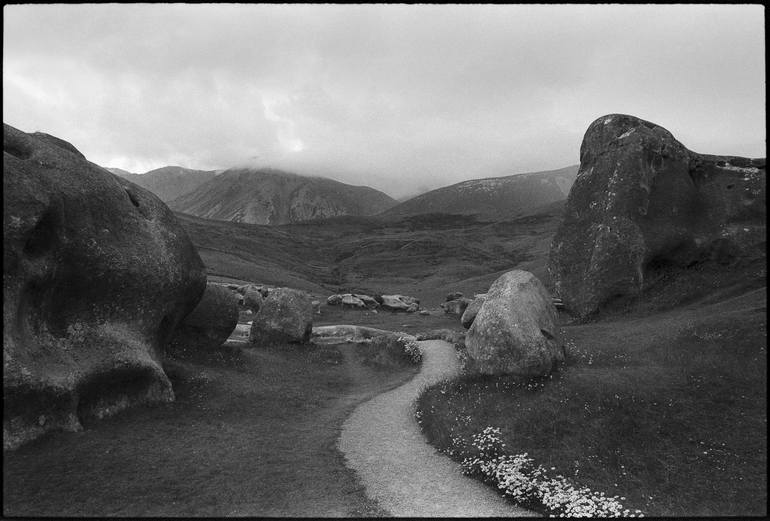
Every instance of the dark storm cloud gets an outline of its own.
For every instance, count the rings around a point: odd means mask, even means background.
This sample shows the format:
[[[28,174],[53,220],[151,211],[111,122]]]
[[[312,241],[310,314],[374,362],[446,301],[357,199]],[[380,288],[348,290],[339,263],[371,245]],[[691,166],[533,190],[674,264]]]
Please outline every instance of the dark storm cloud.
[[[395,196],[471,178],[562,167],[577,162],[581,137],[591,120],[610,112],[630,113],[666,126],[688,147],[699,152],[765,156],[765,85],[763,12],[760,6],[339,6],[221,5],[91,5],[5,6],[4,37],[4,121],[27,131],[42,130],[74,142],[93,162],[140,172],[170,163],[200,168],[221,168],[242,163],[269,164],[380,188]]]

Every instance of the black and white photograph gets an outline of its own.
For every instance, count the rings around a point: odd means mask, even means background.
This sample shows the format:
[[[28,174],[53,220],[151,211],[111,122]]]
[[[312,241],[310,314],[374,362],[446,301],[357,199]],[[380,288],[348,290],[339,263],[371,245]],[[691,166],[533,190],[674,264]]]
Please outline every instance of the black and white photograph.
[[[474,4],[12,3],[3,6],[3,518],[96,518],[637,517],[767,517],[766,60],[764,4]]]

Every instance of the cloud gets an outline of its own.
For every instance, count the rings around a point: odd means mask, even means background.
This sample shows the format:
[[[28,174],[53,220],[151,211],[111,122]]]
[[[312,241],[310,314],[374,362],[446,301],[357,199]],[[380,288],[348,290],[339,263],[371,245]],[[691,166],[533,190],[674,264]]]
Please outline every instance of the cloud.
[[[765,85],[763,12],[761,6],[682,5],[678,6],[390,5],[88,4],[82,5],[17,5],[4,7],[4,121],[27,131],[42,130],[71,141],[94,162],[138,172],[169,164],[209,169],[256,162],[373,186],[396,196],[471,178],[556,168],[576,163],[583,132],[593,119],[610,112],[631,113],[663,125],[694,151],[765,156]]]

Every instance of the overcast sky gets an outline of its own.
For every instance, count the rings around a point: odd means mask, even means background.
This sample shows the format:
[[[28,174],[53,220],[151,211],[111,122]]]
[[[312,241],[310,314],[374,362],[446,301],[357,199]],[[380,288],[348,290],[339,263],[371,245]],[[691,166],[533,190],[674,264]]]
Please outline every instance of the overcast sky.
[[[765,157],[764,12],[762,6],[640,6],[498,5],[494,6],[315,5],[40,5],[4,6],[3,121],[27,132],[44,131],[71,142],[93,162],[140,173],[166,164],[213,170],[247,163],[273,166],[374,187],[396,197],[469,179],[559,168],[579,162],[579,147],[586,128],[596,117],[615,112],[631,114],[664,126],[692,151],[719,154]]]

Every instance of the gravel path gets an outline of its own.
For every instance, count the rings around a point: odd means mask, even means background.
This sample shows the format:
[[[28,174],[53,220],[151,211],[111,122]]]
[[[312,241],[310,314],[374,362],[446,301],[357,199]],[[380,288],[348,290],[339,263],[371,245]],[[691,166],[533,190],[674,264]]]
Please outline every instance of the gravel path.
[[[374,499],[393,516],[448,517],[502,517],[537,516],[537,514],[511,505],[487,485],[462,475],[456,463],[435,451],[425,440],[413,415],[413,403],[423,388],[457,373],[458,365],[453,345],[441,340],[430,340],[419,343],[423,353],[422,369],[410,382],[361,404],[344,423],[339,441],[340,450],[345,454],[347,465],[356,471],[366,488],[367,495]]]

